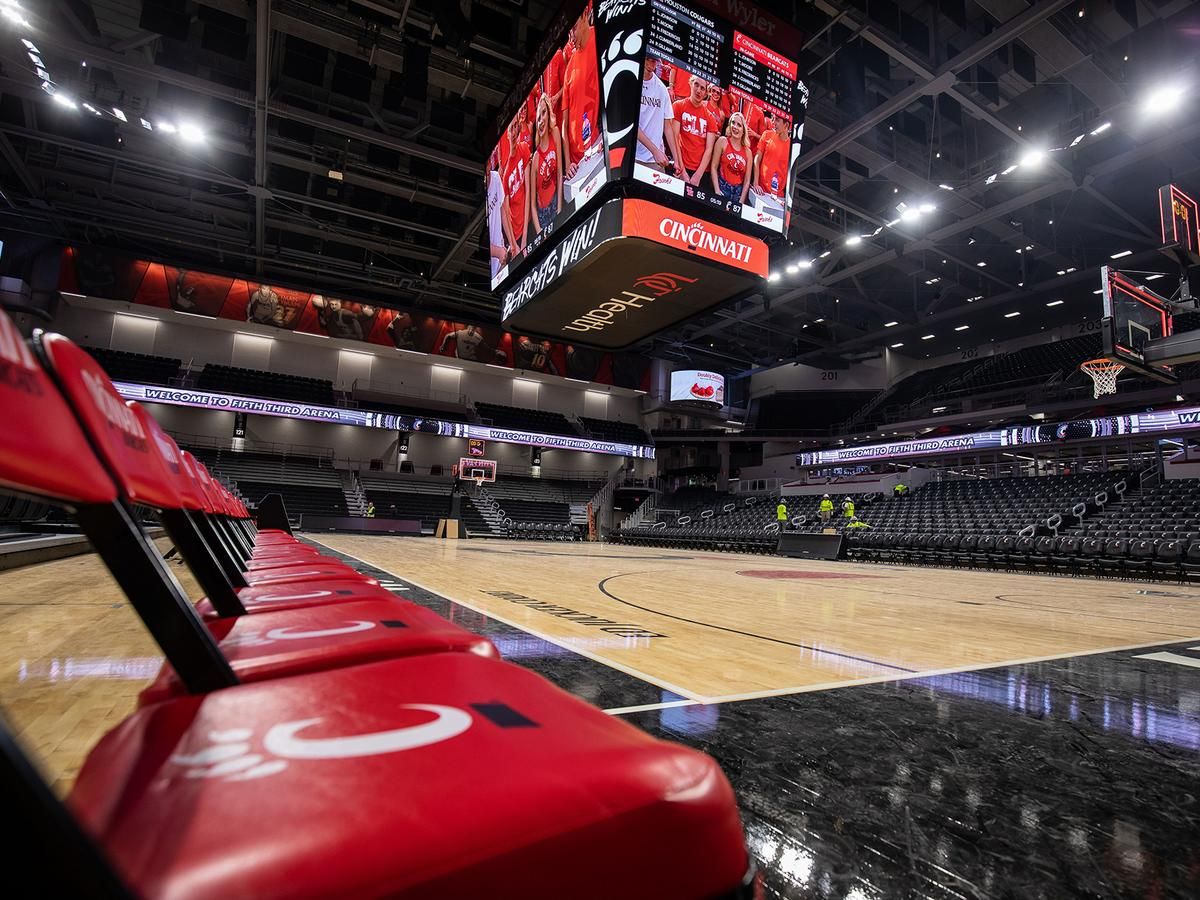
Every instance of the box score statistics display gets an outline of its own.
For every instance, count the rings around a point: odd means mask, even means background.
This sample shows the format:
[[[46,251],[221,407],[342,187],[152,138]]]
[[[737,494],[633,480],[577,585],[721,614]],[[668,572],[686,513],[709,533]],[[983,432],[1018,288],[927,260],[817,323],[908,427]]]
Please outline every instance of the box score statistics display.
[[[648,47],[650,55],[665,59],[675,65],[714,83],[720,82],[719,67],[722,47],[725,43],[725,38],[718,30],[701,21],[684,8],[653,0],[651,7],[650,32]]]

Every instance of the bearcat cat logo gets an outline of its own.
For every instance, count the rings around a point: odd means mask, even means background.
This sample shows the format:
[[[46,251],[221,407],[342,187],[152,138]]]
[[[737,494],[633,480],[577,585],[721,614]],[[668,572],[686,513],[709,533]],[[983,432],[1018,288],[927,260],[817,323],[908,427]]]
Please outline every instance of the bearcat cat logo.
[[[635,280],[634,286],[640,288],[648,288],[656,297],[660,297],[679,292],[682,288],[680,283],[695,284],[697,279],[671,273],[662,272],[643,276]]]
[[[639,58],[643,43],[643,29],[638,29],[626,35],[622,30],[616,33],[602,55],[600,62],[601,66],[605,113],[604,119],[607,144],[611,148],[629,134],[637,123],[633,116],[627,116],[628,121],[622,121],[618,112],[619,106],[611,101],[620,95],[616,88],[618,80],[625,76],[632,79],[631,90],[637,90],[640,97],[641,69]]]

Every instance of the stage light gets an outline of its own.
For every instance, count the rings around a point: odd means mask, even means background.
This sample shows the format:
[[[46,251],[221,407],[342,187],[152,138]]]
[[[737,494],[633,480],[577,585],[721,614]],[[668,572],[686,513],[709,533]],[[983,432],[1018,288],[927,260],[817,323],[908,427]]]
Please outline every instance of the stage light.
[[[856,246],[862,243],[863,239],[860,235],[851,235],[846,238],[845,242],[846,246],[851,247]]]
[[[1155,117],[1170,113],[1180,106],[1185,96],[1185,88],[1181,85],[1175,84],[1158,87],[1149,92],[1142,101],[1142,109],[1144,114],[1151,117]]]
[[[64,107],[71,109],[77,109],[77,105],[75,101],[71,99],[68,95],[60,91],[61,92],[56,92],[51,96],[54,102]]]
[[[825,321],[824,317],[821,317],[814,320],[815,324],[820,324],[824,322]]]
[[[190,144],[198,144],[203,142],[205,138],[204,134],[199,127],[192,123],[184,123],[179,124],[179,134],[181,139]]]
[[[786,266],[785,271],[790,275],[795,275],[798,271],[798,266],[794,264],[790,264]]]
[[[941,190],[952,191],[955,189],[951,185],[944,183],[939,183],[938,186]]]
[[[901,211],[900,220],[903,222],[913,222],[920,218],[921,213],[916,207],[908,207]]]
[[[799,268],[803,269],[807,269],[812,267],[813,263],[811,260],[799,260],[796,264]]]
[[[177,132],[177,127],[169,121],[165,120],[161,120],[157,122],[158,129],[164,133],[173,134]]]
[[[988,265],[986,261],[981,261],[977,263],[976,262],[976,266],[982,268],[987,266]]]
[[[936,210],[936,206],[932,203],[928,202],[924,202],[919,205],[918,209],[921,214],[930,214]]]
[[[118,119],[123,122],[128,122],[127,118],[124,112],[120,108],[113,107],[112,110],[114,116]]]
[[[771,272],[768,277],[768,281],[772,283],[778,282],[781,277],[780,273],[776,271],[777,272]]]
[[[1031,148],[1020,158],[1020,165],[1032,168],[1040,167],[1045,160],[1047,155],[1046,150],[1039,148]]]

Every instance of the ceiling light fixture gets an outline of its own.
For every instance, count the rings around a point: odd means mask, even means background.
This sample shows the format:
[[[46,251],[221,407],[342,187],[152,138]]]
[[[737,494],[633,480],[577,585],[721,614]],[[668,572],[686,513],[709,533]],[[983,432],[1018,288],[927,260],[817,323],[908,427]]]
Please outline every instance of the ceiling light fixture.
[[[936,336],[933,334],[928,334],[921,337],[922,342],[923,341],[929,340],[934,338]]]
[[[1065,304],[1065,300],[1059,299],[1047,303],[1046,306],[1049,307],[1054,307]]]
[[[1124,250],[1110,256],[1110,259],[1117,259],[1125,257],[1133,254],[1133,250]]]
[[[891,322],[884,323],[883,327],[888,328],[896,326],[899,324],[898,321],[889,321]]]
[[[1004,318],[1012,318],[1020,316],[1022,314],[1018,311],[1008,313],[1004,314]]]
[[[851,235],[846,238],[845,242],[846,246],[851,247],[856,246],[862,243],[863,239],[860,235]]]
[[[898,342],[890,345],[890,348],[895,349],[904,346],[904,342]]]
[[[971,327],[968,325],[962,325],[954,328],[955,331],[958,332],[964,331],[969,329]]]

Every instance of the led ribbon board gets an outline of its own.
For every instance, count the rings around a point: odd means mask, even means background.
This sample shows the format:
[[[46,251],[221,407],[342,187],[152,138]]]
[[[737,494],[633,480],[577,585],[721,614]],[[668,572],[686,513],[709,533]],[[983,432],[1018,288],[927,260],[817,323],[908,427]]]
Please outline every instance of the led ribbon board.
[[[655,455],[655,447],[571,436],[553,435],[453,422],[415,416],[406,416],[225,394],[216,392],[131,383],[116,382],[115,386],[122,397],[142,402],[235,412],[406,432],[414,432],[516,444],[638,458],[652,459]]]
[[[798,465],[810,466],[914,457],[1005,448],[1029,447],[1075,440],[1134,434],[1151,434],[1187,430],[1200,430],[1200,407],[1188,407],[1031,426],[1026,426],[935,438],[803,452],[796,455]]]

